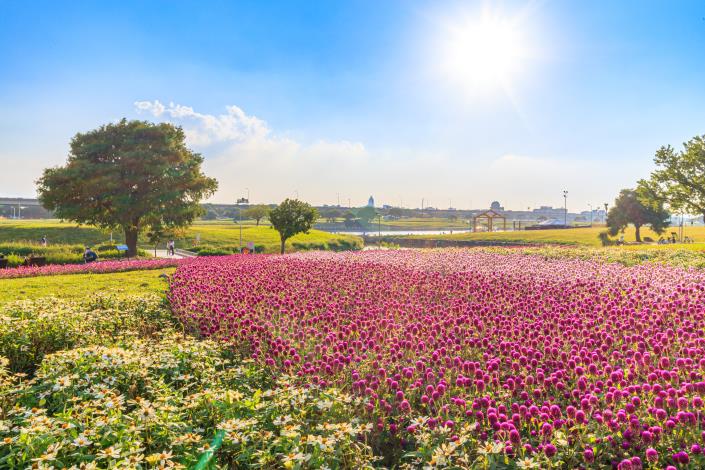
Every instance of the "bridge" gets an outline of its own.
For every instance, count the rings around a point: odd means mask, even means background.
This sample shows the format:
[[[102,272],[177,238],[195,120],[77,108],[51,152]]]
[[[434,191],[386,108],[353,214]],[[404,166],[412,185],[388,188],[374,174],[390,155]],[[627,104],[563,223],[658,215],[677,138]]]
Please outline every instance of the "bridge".
[[[0,197],[0,206],[5,205],[16,206],[18,205],[28,207],[30,206],[41,207],[41,205],[38,199],[24,198],[20,198]]]

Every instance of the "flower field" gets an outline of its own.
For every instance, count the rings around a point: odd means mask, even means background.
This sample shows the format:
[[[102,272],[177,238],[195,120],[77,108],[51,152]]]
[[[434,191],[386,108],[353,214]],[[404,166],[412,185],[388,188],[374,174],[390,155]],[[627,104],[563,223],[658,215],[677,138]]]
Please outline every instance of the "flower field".
[[[366,441],[384,465],[418,467],[537,468],[615,467],[623,470],[639,468],[703,468],[705,372],[705,275],[700,271],[650,264],[631,266],[597,261],[478,250],[433,250],[429,251],[374,251],[358,253],[306,253],[282,257],[229,257],[202,259],[182,265],[173,276],[169,298],[173,311],[193,333],[219,341],[295,387],[314,390],[334,389],[352,397],[342,412],[348,420],[371,425]],[[313,456],[305,427],[292,433],[301,467]],[[240,441],[243,432],[227,427],[225,439],[229,446]]]
[[[179,265],[182,260],[176,259],[139,259],[135,260],[101,261],[88,264],[52,264],[40,267],[36,266],[10,268],[0,270],[0,279],[7,279],[42,276],[93,273],[97,274],[106,273],[157,269]]]

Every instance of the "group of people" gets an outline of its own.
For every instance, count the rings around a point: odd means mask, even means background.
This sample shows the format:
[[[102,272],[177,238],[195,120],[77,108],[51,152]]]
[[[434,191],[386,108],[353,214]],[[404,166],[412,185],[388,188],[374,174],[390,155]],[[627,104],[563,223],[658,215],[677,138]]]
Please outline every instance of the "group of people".
[[[669,237],[664,239],[663,237],[659,238],[658,243],[659,244],[673,244],[678,243],[678,240],[675,233]],[[682,243],[693,243],[694,241],[693,239],[688,236],[684,236]]]

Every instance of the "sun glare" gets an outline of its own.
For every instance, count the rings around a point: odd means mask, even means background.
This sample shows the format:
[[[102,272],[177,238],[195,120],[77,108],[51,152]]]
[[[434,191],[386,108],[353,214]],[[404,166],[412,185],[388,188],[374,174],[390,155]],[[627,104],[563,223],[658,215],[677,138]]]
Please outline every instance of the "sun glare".
[[[520,72],[528,50],[525,37],[517,21],[485,10],[479,17],[456,21],[446,27],[446,33],[441,46],[441,72],[448,80],[458,83],[469,92],[478,91],[486,91],[492,88],[507,88]]]

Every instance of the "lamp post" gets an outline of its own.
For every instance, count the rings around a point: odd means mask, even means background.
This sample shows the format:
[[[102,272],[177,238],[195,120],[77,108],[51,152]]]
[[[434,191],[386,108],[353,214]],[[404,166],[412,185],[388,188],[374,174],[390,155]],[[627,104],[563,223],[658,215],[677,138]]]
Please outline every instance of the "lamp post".
[[[603,223],[607,224],[606,223],[606,219],[608,210],[608,203],[604,203],[604,208],[605,210],[603,218]]]
[[[563,191],[564,203],[564,226],[567,227],[567,197],[568,191],[566,190]]]

